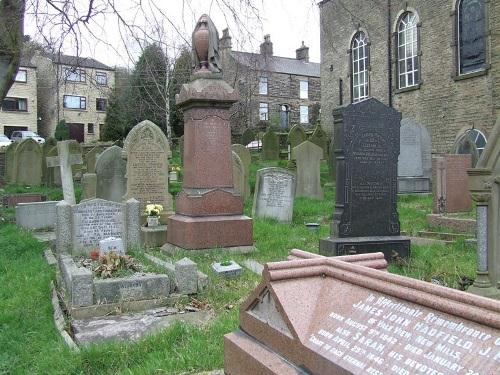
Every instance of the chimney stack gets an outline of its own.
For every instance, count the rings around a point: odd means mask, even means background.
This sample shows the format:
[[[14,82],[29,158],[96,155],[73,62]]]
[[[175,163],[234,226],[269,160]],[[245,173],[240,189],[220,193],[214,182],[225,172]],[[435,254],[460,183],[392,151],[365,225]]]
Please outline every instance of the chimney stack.
[[[260,46],[260,51],[261,55],[263,55],[267,57],[269,56],[273,56],[273,44],[270,39],[270,34],[266,34],[264,37],[264,41]]]
[[[296,50],[296,59],[299,60],[304,60],[305,62],[309,62],[309,48],[305,46],[304,41],[302,41],[302,43],[301,47]]]
[[[227,28],[222,31],[223,34],[219,42],[219,46],[221,50],[224,49],[231,49],[232,47],[232,39],[230,35],[229,36],[229,32],[228,28]]]

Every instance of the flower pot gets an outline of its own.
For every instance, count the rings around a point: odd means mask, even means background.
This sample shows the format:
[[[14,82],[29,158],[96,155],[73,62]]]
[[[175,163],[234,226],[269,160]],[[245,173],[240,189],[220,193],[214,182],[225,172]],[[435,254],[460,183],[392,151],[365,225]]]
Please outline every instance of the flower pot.
[[[159,217],[157,216],[148,216],[147,219],[147,223],[148,227],[155,227],[159,225]]]
[[[178,181],[178,176],[177,171],[170,171],[169,174],[169,180],[172,181]]]

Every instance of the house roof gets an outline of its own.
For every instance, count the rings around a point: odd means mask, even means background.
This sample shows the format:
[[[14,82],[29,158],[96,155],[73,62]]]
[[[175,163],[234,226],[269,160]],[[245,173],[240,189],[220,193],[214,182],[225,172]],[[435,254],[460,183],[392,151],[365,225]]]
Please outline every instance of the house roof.
[[[74,56],[62,54],[51,54],[47,56],[55,63],[76,67],[87,68],[92,68],[104,70],[114,70],[114,69],[92,58],[88,58],[79,56]]]
[[[36,70],[36,65],[34,65],[31,61],[29,57],[22,55],[21,57],[19,66],[22,67],[35,68]]]
[[[261,54],[251,53],[236,51],[232,51],[231,54],[237,62],[252,69],[259,70],[264,70],[272,72],[298,75],[314,77],[320,77],[320,64],[297,59],[275,56],[270,56],[266,57]]]

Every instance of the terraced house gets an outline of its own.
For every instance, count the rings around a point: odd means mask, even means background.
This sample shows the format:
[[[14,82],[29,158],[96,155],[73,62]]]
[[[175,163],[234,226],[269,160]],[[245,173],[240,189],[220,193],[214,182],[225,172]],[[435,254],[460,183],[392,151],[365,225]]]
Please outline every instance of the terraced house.
[[[269,35],[265,35],[265,40],[260,46],[260,53],[252,53],[233,51],[231,38],[226,28],[220,40],[220,50],[223,78],[240,92],[240,101],[233,106],[232,127],[233,136],[242,134],[246,128],[263,128],[270,126],[287,130],[293,125],[299,123],[306,127],[314,125],[319,117],[320,91],[320,65],[309,61],[309,48],[303,44],[296,51],[296,58],[274,56],[272,43]]]
[[[479,151],[483,150],[498,115],[500,106],[500,34],[500,2],[484,0],[370,0],[323,0],[320,4],[322,119],[325,130],[331,132],[333,125],[332,111],[334,107],[373,97],[402,112],[404,118],[410,118],[425,126],[432,137],[434,153],[454,152],[462,147],[467,138],[472,137]]]

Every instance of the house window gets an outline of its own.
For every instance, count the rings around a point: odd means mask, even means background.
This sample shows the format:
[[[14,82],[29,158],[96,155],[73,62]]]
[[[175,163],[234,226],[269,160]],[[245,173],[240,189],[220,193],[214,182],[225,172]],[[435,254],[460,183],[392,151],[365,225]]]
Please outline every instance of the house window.
[[[352,55],[352,95],[353,102],[357,102],[367,98],[368,96],[368,45],[366,35],[362,32],[358,32],[354,38],[351,45]]]
[[[485,0],[460,0],[458,6],[458,66],[459,74],[465,74],[484,69],[486,65],[486,29]]]
[[[82,96],[64,95],[63,100],[63,106],[64,108],[73,109],[86,109],[86,97]]]
[[[259,84],[259,94],[262,95],[267,95],[268,93],[268,78],[266,77],[260,77]]]
[[[107,84],[107,74],[103,72],[96,72],[96,83],[99,85],[106,86]]]
[[[418,30],[417,29],[417,18],[415,14],[411,12],[407,12],[401,18],[398,25],[397,41],[398,77],[399,77],[398,84],[400,89],[410,87],[418,84],[419,82]]]
[[[308,99],[308,81],[301,80],[300,83],[300,91],[299,95],[300,99]]]
[[[25,83],[27,82],[27,70],[25,69],[19,69],[16,74],[14,78],[15,83],[16,82],[20,82]]]
[[[27,99],[25,98],[19,98],[7,97],[3,100],[2,105],[2,110],[5,111],[23,112],[27,112]]]
[[[71,68],[66,68],[64,69],[65,75],[65,79],[66,81],[77,82],[85,82],[86,80],[86,74],[85,70],[81,69]]]
[[[87,126],[87,133],[90,134],[94,134],[94,123],[88,123]]]
[[[96,101],[96,110],[99,111],[106,111],[107,104],[107,100],[104,98],[97,98]]]
[[[309,123],[309,108],[310,107],[301,105],[300,108],[300,123]]]
[[[260,103],[259,106],[259,116],[260,120],[265,121],[269,120],[268,119],[268,103]]]

